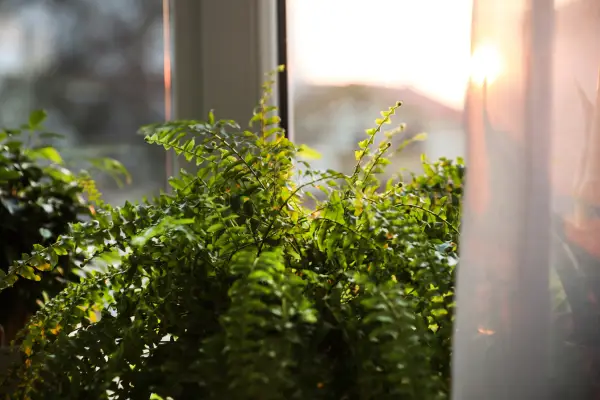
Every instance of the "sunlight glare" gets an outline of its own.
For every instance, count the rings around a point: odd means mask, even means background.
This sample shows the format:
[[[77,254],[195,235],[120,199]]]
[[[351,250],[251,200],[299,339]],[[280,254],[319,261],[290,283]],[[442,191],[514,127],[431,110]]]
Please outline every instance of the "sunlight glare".
[[[491,84],[498,78],[502,70],[502,62],[500,53],[497,48],[489,44],[485,44],[476,48],[473,53],[471,59],[471,71],[470,75],[472,82],[478,85],[483,85],[484,82]]]

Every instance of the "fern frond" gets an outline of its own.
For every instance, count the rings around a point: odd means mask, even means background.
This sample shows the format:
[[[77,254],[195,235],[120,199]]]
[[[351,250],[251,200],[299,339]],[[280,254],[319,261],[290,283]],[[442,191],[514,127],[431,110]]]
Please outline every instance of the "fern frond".
[[[417,319],[412,300],[404,294],[401,285],[391,280],[382,284],[375,284],[364,275],[356,278],[357,283],[364,287],[364,294],[359,301],[364,310],[364,317],[360,320],[365,339],[358,346],[362,353],[363,361],[359,384],[362,399],[388,399],[409,398],[413,399],[427,398],[436,399],[443,395],[444,389],[440,377],[435,374],[431,365],[431,354],[424,340],[428,336],[427,328]],[[439,397],[428,397],[433,393],[439,393]]]
[[[102,198],[102,194],[97,187],[95,180],[91,178],[89,174],[83,173],[77,178],[78,183],[83,190],[83,193],[87,195],[88,202],[92,203],[100,207],[104,205],[104,202]],[[95,210],[91,209],[92,213],[95,213]]]
[[[258,258],[253,251],[239,253],[232,262],[232,274],[241,276],[230,289],[231,306],[222,319],[225,332],[231,394],[232,398],[276,400],[282,398],[293,389],[292,369],[296,366],[292,350],[301,340],[298,334],[299,325],[316,322],[315,313],[307,299],[302,294],[303,281],[297,277],[286,273],[282,251],[278,249],[263,252]]]

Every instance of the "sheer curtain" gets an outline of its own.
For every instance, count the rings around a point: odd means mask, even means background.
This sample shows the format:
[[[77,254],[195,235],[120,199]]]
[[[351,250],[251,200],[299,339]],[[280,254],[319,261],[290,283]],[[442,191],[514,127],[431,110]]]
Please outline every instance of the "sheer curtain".
[[[468,151],[468,178],[461,243],[461,263],[458,274],[457,312],[453,368],[453,399],[471,399],[598,399],[600,395],[600,255],[600,119],[600,92],[598,85],[600,58],[600,1],[589,0],[475,0],[473,7],[472,48],[472,72],[467,99]]]

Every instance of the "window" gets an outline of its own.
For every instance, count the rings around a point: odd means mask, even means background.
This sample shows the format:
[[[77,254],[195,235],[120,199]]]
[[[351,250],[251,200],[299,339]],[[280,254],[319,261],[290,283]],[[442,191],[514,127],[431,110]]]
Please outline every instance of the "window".
[[[107,201],[120,204],[126,199],[137,199],[157,193],[165,183],[164,150],[147,145],[136,133],[140,125],[163,120],[165,116],[165,93],[163,63],[163,5],[161,0],[138,1],[105,0],[29,1],[0,0],[0,109],[0,122],[2,126],[16,127],[26,120],[28,112],[42,107],[48,111],[47,129],[65,135],[65,139],[55,144],[63,149],[64,157],[75,165],[84,166],[83,159],[111,156],[122,162],[132,175],[132,183],[120,190],[110,177],[98,176],[98,183]]]
[[[291,128],[294,140],[314,148],[322,154],[322,159],[310,162],[313,166],[351,172],[355,162],[353,153],[358,141],[364,139],[364,131],[372,126],[381,111],[401,100],[404,104],[393,123],[406,123],[406,131],[397,138],[397,145],[423,131],[429,135],[427,141],[414,143],[392,158],[395,162],[389,167],[390,171],[405,168],[414,171],[420,170],[420,157],[422,152],[435,159],[442,156],[453,158],[464,155],[465,137],[462,118],[463,103],[469,74],[471,1],[464,0],[449,2],[441,0],[426,0],[417,2],[408,0],[373,0],[369,2],[358,0],[288,0],[288,51],[290,78],[292,119]]]
[[[464,154],[463,105],[468,70],[471,0],[448,2],[441,0],[374,0],[368,3],[358,0],[271,0],[227,1],[167,0],[137,1],[105,0],[30,1],[0,0],[0,100],[0,123],[10,126],[20,123],[31,109],[44,108],[50,113],[47,128],[65,134],[66,157],[75,162],[86,157],[109,156],[119,159],[132,173],[132,184],[120,190],[108,177],[98,179],[107,200],[117,203],[156,193],[179,166],[166,161],[163,150],[148,145],[135,133],[140,125],[170,118],[202,118],[213,108],[218,117],[246,122],[259,96],[265,72],[274,70],[277,64],[286,63],[288,72],[280,76],[280,108],[293,140],[314,147],[323,157],[310,162],[317,168],[334,168],[348,173],[354,162],[354,148],[380,111],[401,100],[405,103],[394,122],[407,124],[404,134],[398,137],[398,143],[425,131],[429,137],[404,149],[389,170],[420,169],[420,155],[455,157]]]

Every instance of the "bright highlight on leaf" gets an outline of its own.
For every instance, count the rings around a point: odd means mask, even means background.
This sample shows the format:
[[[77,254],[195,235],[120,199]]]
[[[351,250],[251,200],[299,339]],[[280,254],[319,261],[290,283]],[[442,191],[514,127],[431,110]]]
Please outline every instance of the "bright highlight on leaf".
[[[57,149],[51,147],[44,147],[28,150],[27,154],[34,159],[44,159],[60,165],[65,164],[62,158]]]
[[[311,148],[306,145],[302,144],[303,145],[300,145],[298,150],[301,157],[305,159],[320,159],[322,156],[319,152]]]

